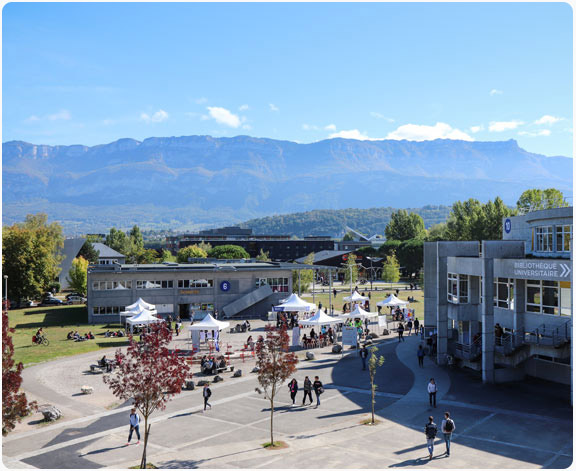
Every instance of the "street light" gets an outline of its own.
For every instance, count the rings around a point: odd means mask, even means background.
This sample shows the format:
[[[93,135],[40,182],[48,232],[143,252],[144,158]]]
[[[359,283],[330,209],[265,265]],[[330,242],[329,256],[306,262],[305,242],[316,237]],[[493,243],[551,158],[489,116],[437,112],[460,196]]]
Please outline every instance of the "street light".
[[[6,301],[8,300],[7,293],[7,289],[8,275],[4,275],[4,300]]]

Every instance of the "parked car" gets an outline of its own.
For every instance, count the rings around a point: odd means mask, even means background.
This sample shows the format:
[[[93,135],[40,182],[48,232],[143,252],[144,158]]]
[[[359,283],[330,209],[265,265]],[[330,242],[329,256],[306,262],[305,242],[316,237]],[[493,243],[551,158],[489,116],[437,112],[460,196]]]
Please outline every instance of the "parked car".
[[[42,302],[42,305],[63,305],[64,303],[63,301],[57,298],[53,297],[49,298],[45,298]]]
[[[85,304],[87,300],[87,299],[81,296],[69,296],[71,297],[67,297],[67,302],[65,303],[69,305],[76,304]]]
[[[70,297],[82,297],[84,296],[80,293],[76,292],[73,292],[66,295],[66,300],[69,300]]]

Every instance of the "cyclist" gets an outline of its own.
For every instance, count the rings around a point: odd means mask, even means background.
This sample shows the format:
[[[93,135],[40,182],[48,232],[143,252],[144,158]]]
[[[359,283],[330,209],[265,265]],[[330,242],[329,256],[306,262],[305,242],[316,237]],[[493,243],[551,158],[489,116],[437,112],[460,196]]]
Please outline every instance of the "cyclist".
[[[36,333],[35,338],[35,340],[37,344],[41,344],[44,338],[44,334],[43,329],[41,326]]]

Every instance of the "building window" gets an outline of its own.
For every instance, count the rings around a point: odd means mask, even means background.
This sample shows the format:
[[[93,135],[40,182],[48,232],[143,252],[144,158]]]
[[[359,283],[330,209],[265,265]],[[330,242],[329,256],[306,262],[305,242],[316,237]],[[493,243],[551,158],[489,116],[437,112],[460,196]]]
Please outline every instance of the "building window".
[[[534,233],[534,251],[539,252],[553,252],[553,226],[540,226],[533,229]]]
[[[462,275],[458,274],[448,273],[448,301],[452,303],[463,304],[468,303],[469,296],[468,291],[469,283],[469,279],[468,275]]]
[[[173,280],[154,281],[144,280],[137,280],[136,283],[136,289],[162,289],[173,288]]]
[[[94,306],[92,310],[93,310],[93,315],[117,315],[121,312],[125,311],[125,306]]]
[[[505,309],[514,310],[514,297],[515,283],[514,279],[504,278],[498,278],[494,283],[494,306]]]
[[[126,281],[94,281],[92,284],[92,289],[97,291],[102,290],[113,290],[132,289],[132,280]]]
[[[571,286],[570,282],[563,282],[539,280],[526,280],[526,311],[536,313],[543,314],[569,316],[571,315]]]
[[[201,279],[197,279],[199,280],[178,280],[178,288],[209,288],[213,287],[213,280]]]
[[[565,225],[561,226],[556,226],[556,252],[570,252],[571,248],[572,232],[572,225]]]
[[[283,292],[288,293],[289,291],[288,278],[257,278],[256,281],[256,288],[265,285],[269,285],[274,292]]]

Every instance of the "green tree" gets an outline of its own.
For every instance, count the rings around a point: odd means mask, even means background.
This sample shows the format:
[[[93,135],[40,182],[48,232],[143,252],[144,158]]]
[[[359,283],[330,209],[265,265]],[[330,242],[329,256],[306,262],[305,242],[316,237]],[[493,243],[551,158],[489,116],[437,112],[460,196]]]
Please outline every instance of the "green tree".
[[[426,232],[423,218],[418,214],[411,212],[409,213],[405,210],[401,209],[391,215],[390,221],[386,227],[385,232],[387,240],[397,240],[422,239],[426,237]]]
[[[189,263],[188,260],[190,258],[207,258],[207,253],[196,245],[190,245],[179,250],[177,254],[177,259],[178,263]]]
[[[246,250],[240,246],[234,245],[222,245],[212,248],[208,253],[208,257],[212,258],[223,259],[247,259],[251,257]]]
[[[269,257],[269,252],[264,252],[263,249],[260,249],[260,252],[256,258],[256,260],[260,261],[264,261],[264,262],[272,260]]]
[[[378,250],[378,255],[382,257],[386,257],[388,255],[395,253],[399,250],[400,246],[403,242],[399,240],[387,240]]]
[[[347,232],[344,236],[342,240],[343,241],[353,241],[354,239],[353,235],[349,232]]]
[[[382,355],[378,355],[378,348],[374,346],[370,348],[370,357],[368,361],[368,369],[370,378],[371,388],[371,424],[374,425],[375,423],[375,413],[376,395],[377,385],[375,381],[376,372],[379,367],[383,365],[385,361],[385,357]]]
[[[160,258],[157,251],[154,249],[143,249],[138,253],[137,260],[138,264],[151,264],[160,262]]]
[[[87,270],[89,265],[89,261],[80,256],[75,258],[72,262],[72,265],[66,278],[69,285],[71,289],[85,296],[87,292]]]
[[[174,262],[176,261],[176,257],[168,250],[167,249],[163,249],[160,257],[160,261],[163,262]]]
[[[526,213],[531,211],[564,207],[568,207],[569,203],[564,199],[564,195],[560,190],[553,188],[543,190],[539,189],[530,189],[523,192],[517,202],[517,209],[522,213]]]
[[[300,288],[300,293],[308,292],[313,281],[314,274],[314,270],[293,270],[293,292],[298,293]],[[303,264],[309,265],[313,265],[315,253],[310,253],[304,260]],[[299,283],[298,277],[300,272],[300,286]]]
[[[46,214],[41,213],[34,215],[28,215],[23,223],[19,223],[3,228],[2,237],[2,268],[3,274],[9,277],[8,290],[8,297],[19,301],[26,298],[39,298],[56,279],[60,271],[60,264],[63,258],[61,252],[64,240],[61,226],[57,223],[48,224]]]
[[[76,256],[80,256],[92,264],[97,264],[99,257],[99,251],[95,249],[91,241],[86,240],[79,252]]]
[[[428,230],[428,234],[427,241],[437,241],[448,240],[447,228],[446,223],[439,223],[431,226]]]
[[[413,273],[418,273],[423,266],[423,241],[419,239],[413,239],[411,240],[403,241],[399,248],[397,257],[399,264],[403,267],[406,274],[410,275]]]
[[[469,241],[494,240],[498,240],[502,239],[502,219],[512,215],[513,211],[505,205],[499,197],[496,197],[494,202],[490,201],[484,205],[474,198],[463,202],[458,201],[454,203],[448,220],[446,224],[446,233],[449,240],[464,240]]]
[[[342,269],[344,273],[344,282],[352,284],[356,283],[358,279],[358,267],[356,262],[357,258],[355,254],[349,253],[345,265]]]
[[[202,241],[198,244],[197,245],[198,247],[203,250],[207,253],[212,249],[212,245],[203,241]]]
[[[382,280],[390,283],[394,283],[399,281],[400,277],[400,266],[395,254],[390,255],[386,256],[382,269],[382,275],[381,273]]]
[[[130,254],[130,242],[128,237],[125,232],[112,227],[106,237],[105,241],[105,245],[122,254],[126,256],[128,261]]]

